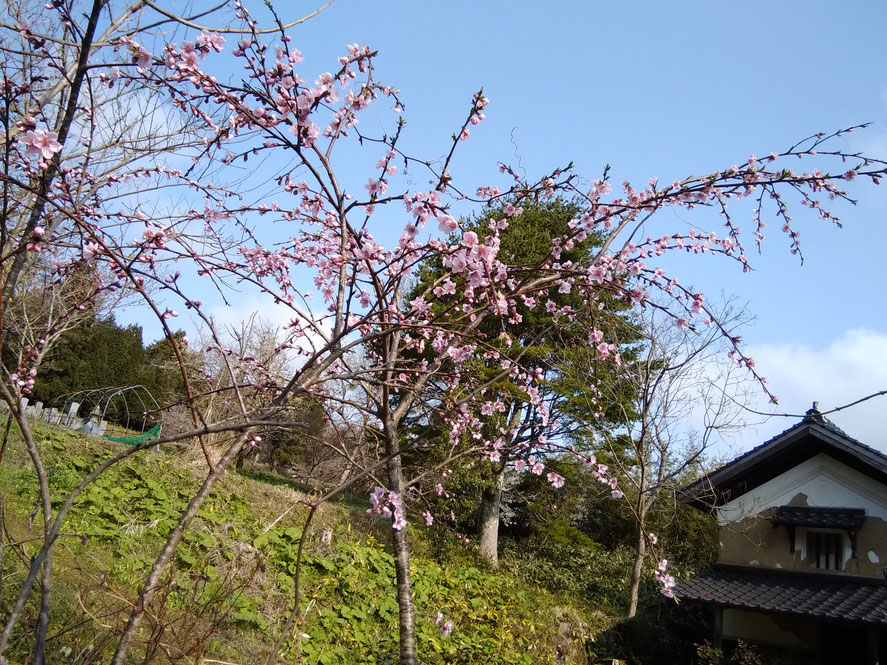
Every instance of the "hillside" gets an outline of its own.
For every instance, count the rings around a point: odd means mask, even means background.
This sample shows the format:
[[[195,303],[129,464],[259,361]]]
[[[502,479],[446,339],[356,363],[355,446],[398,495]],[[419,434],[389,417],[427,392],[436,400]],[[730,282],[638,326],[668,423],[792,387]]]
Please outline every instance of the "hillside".
[[[306,496],[287,479],[247,469],[243,475],[230,474],[202,509],[177,555],[174,568],[151,606],[140,640],[154,663],[263,663],[291,608],[296,549],[306,511],[300,501]],[[564,593],[563,573],[542,558],[511,553],[497,573],[478,565],[470,547],[435,552],[422,527],[409,526],[415,543],[414,578],[420,654],[426,663],[530,663],[585,662],[586,650],[592,655],[595,637],[614,624],[616,609],[601,595],[603,611],[580,592]],[[143,453],[113,467],[82,494],[68,519],[61,547],[56,547],[48,660],[52,663],[99,663],[107,660],[139,584],[197,482],[198,467],[184,453]],[[311,664],[396,662],[397,626],[393,561],[386,549],[390,522],[366,515],[366,500],[352,496],[321,508],[309,535],[303,575],[303,619],[282,649],[280,661]],[[36,483],[21,441],[12,436],[0,469],[5,524],[2,595],[4,614],[12,602],[30,555],[39,543],[38,527],[28,528],[36,513]],[[121,445],[35,424],[55,497],[72,488],[89,469]],[[12,662],[28,662],[38,599],[27,608],[28,616],[13,639]],[[534,579],[557,589],[556,593],[529,582]]]

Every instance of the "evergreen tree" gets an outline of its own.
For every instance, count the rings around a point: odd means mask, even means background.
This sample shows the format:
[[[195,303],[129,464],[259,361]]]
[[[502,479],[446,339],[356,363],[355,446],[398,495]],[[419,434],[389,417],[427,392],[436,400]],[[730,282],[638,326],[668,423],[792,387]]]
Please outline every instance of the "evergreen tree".
[[[170,340],[164,337],[146,347],[140,381],[150,391],[161,406],[167,406],[187,398],[187,393],[179,364]],[[184,331],[180,330],[173,334],[183,352],[189,380],[198,381],[200,385],[204,385],[204,369],[201,354],[188,349]]]
[[[35,384],[34,399],[43,401],[47,404],[60,397],[81,390],[117,386],[122,387],[140,383],[145,360],[145,352],[142,345],[142,327],[135,325],[119,326],[112,316],[104,320],[95,320],[66,331],[54,348],[48,353],[44,366]]]
[[[506,353],[543,379],[539,385],[548,414],[540,413],[527,399],[527,395],[508,377],[501,379],[501,364],[484,359],[481,351],[467,361],[474,373],[488,383],[488,402],[498,415],[486,420],[484,436],[495,439],[497,432],[506,432],[500,454],[491,456],[483,464],[457,470],[458,479],[450,477],[448,485],[458,482],[462,490],[474,486],[475,492],[460,492],[468,496],[462,508],[477,512],[477,530],[481,554],[495,566],[498,562],[499,525],[507,469],[510,462],[531,457],[546,420],[557,424],[546,428],[549,438],[583,444],[591,439],[595,428],[606,426],[608,414],[624,413],[624,408],[616,409],[598,399],[600,381],[609,384],[606,394],[619,393],[619,370],[616,364],[597,362],[591,365],[584,384],[566,380],[561,369],[579,356],[587,358],[595,355],[593,331],[618,327],[625,344],[612,352],[631,356],[631,343],[638,337],[624,313],[627,308],[614,294],[600,293],[600,310],[589,309],[578,294],[556,292],[552,289],[548,296],[557,310],[578,312],[569,321],[557,320],[552,312],[526,303],[515,312],[489,318],[483,323],[482,331],[490,346],[505,350],[505,336],[512,341]],[[499,256],[506,263],[515,265],[542,266],[553,244],[569,233],[571,220],[581,213],[579,205],[560,199],[541,202],[508,201],[502,205],[521,205],[523,214],[510,218],[508,227],[501,232]],[[583,258],[600,249],[600,238],[591,234],[584,240],[563,245],[559,261],[566,265],[580,263]],[[489,234],[488,220],[504,218],[498,210],[470,218],[464,225],[464,234],[475,233],[482,244]],[[421,293],[444,274],[439,259],[424,266],[410,299]],[[442,455],[450,454],[446,432],[439,431],[437,435]],[[426,424],[424,436],[428,439],[434,429]],[[439,300],[434,307],[448,307],[447,301]]]

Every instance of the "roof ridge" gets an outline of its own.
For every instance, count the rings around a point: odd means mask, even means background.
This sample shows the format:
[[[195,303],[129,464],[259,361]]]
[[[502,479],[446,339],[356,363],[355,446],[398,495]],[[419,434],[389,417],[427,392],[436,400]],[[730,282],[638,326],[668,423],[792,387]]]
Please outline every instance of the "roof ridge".
[[[793,436],[798,434],[798,439],[804,438],[804,433],[817,439],[838,453],[852,456],[861,464],[874,470],[880,475],[887,477],[887,455],[876,449],[848,435],[839,427],[825,417],[817,408],[818,404],[814,402],[814,408],[807,411],[801,420],[782,432],[711,471],[684,487],[681,493],[683,500],[701,507],[705,504],[708,509],[713,508],[712,501],[701,498],[700,492],[708,493],[729,480],[730,476],[741,472],[737,470],[731,473],[728,469],[747,467],[743,474],[749,469],[755,468],[760,462],[754,460],[754,456],[770,457],[764,451],[772,447],[780,451],[791,450],[797,443]]]

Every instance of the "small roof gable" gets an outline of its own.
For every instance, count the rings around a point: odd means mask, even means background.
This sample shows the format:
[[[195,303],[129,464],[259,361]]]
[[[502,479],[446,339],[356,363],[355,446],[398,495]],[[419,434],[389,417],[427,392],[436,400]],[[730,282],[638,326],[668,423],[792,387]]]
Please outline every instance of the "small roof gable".
[[[872,448],[852,438],[819,412],[814,402],[814,408],[810,409],[799,423],[761,445],[747,452],[689,485],[681,491],[681,500],[703,510],[710,510],[740,496],[785,472],[819,453],[824,453],[887,486],[887,456]]]
[[[799,526],[804,527],[841,529],[854,531],[859,529],[865,519],[865,509],[859,508],[819,507],[797,506],[787,505],[778,507],[775,512],[770,518],[772,524],[793,527]]]

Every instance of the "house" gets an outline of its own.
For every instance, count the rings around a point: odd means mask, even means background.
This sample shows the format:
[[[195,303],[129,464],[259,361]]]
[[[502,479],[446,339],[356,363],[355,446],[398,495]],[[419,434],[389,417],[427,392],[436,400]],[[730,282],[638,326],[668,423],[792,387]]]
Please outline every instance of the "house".
[[[673,590],[680,600],[708,605],[714,612],[715,644],[736,639],[790,649],[811,663],[887,664],[887,456],[847,435],[818,411],[816,402],[800,423],[688,486],[683,492],[685,502],[716,515],[720,530],[720,560],[712,570],[680,584]]]

